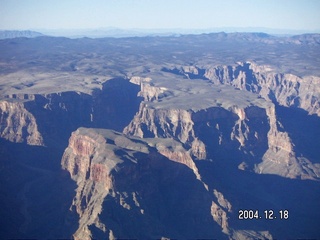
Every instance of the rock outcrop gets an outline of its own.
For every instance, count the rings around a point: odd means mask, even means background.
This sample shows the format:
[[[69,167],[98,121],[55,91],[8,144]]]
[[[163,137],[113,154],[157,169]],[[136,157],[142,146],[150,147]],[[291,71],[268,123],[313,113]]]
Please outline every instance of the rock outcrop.
[[[214,69],[208,69],[204,76],[215,82],[219,82],[223,84],[229,84],[240,89],[260,94],[263,98],[272,100],[274,102],[287,107],[296,107],[304,109],[310,114],[316,114],[320,117],[320,104],[319,100],[320,98],[319,91],[320,78],[311,76],[300,77],[292,74],[287,74],[275,73],[270,66],[259,66],[250,62],[245,63],[240,63],[239,65],[231,67],[226,66],[218,67]]]
[[[2,137],[13,142],[24,142],[31,145],[43,145],[58,144],[60,139],[65,139],[68,135],[68,131],[71,131],[78,126],[90,124],[91,104],[89,95],[72,92],[64,92],[62,93],[57,93],[40,95],[36,94],[29,94],[27,100],[18,95],[8,96],[6,100],[1,101],[1,123],[2,127],[1,132]]]
[[[165,71],[189,77],[190,72],[192,72],[194,78],[209,80],[216,84],[225,84],[233,86],[239,89],[255,93],[280,105],[288,107],[296,107],[304,109],[310,114],[316,114],[320,117],[320,97],[319,92],[320,78],[316,76],[307,76],[301,77],[287,73],[279,73],[270,66],[264,65],[258,65],[252,62],[239,62],[233,65],[211,66],[204,68],[189,66],[176,67],[172,69],[165,69]]]
[[[171,138],[183,143],[193,156],[194,160],[227,157],[239,162],[239,167],[259,173],[270,173],[292,178],[302,178],[317,179],[319,169],[317,165],[309,161],[305,170],[301,168],[294,149],[294,144],[287,132],[283,131],[277,116],[274,103],[254,94],[261,92],[258,88],[254,92],[251,87],[249,93],[244,94],[240,91],[222,87],[216,85],[206,86],[204,90],[187,95],[185,89],[183,93],[176,92],[164,92],[170,97],[156,98],[146,98],[140,105],[139,111],[129,125],[124,129],[124,133],[142,138]],[[164,87],[157,86],[149,93],[143,86],[144,95],[154,96],[155,89],[168,89],[164,82]],[[232,93],[237,105],[225,96]],[[190,80],[185,80],[185,85],[192,89]],[[193,102],[185,101],[191,94]],[[242,72],[243,78],[247,81],[246,73]],[[212,93],[212,102],[208,100]],[[148,85],[153,82],[149,78]],[[204,84],[197,81],[197,85]]]
[[[111,128],[120,130],[127,125],[135,113],[141,99],[136,96],[140,88],[124,79],[111,79],[103,84],[102,89],[96,89],[90,94],[79,92],[70,91],[54,93],[36,94],[10,94],[0,101],[0,136],[12,142],[24,142],[31,145],[59,145],[63,140],[63,144],[67,144],[70,133],[81,126],[88,127],[98,127]],[[113,118],[119,119],[114,122]],[[65,145],[61,147],[65,148]]]
[[[1,40],[0,73],[0,177],[1,205],[10,207],[0,210],[5,230],[0,229],[0,235],[6,238],[43,238],[47,231],[50,238],[102,239],[122,239],[126,238],[145,239],[255,239],[318,238],[320,169],[319,154],[320,117],[319,38],[317,34],[281,38],[259,33],[217,33],[163,38],[89,39],[38,38]],[[259,211],[259,217],[250,219],[239,219],[239,210]],[[273,209],[276,219],[266,219],[265,211]],[[289,219],[281,219],[280,211],[289,210]],[[60,222],[51,230],[50,222]]]
[[[134,137],[128,137],[112,130],[80,128],[71,135],[69,145],[65,151],[62,160],[62,167],[70,173],[71,177],[77,184],[76,195],[73,201],[71,209],[79,214],[79,226],[74,235],[74,239],[87,239],[111,236],[118,238],[128,237],[145,238],[152,236],[156,238],[167,237],[200,236],[207,237],[218,236],[223,237],[218,226],[207,210],[211,205],[210,194],[196,177],[189,168],[195,167],[190,156],[177,141],[165,139],[142,139]],[[183,202],[179,202],[184,198],[184,194],[171,192],[177,188],[183,191],[191,190],[188,199]],[[188,204],[199,204],[200,210],[185,210]],[[189,225],[195,220],[203,222],[203,227]],[[176,229],[171,229],[172,220],[175,222]],[[133,216],[136,221],[130,222]]]
[[[27,110],[24,102],[6,101],[1,101],[0,104],[0,137],[9,140],[9,141],[18,143],[25,142],[31,145],[43,145],[43,138],[38,128],[37,121],[34,115]]]
[[[103,230],[105,228],[103,224],[99,222],[98,214],[101,212],[104,198],[112,187],[112,181],[110,173],[116,166],[117,164],[123,162],[117,158],[116,159],[111,149],[109,152],[105,149],[106,141],[101,135],[80,128],[77,132],[73,133],[69,141],[69,145],[64,154],[62,160],[62,167],[70,172],[71,178],[77,182],[78,188],[73,203],[75,210],[79,215],[79,227],[74,236],[78,239],[89,239],[90,233],[88,226],[94,224]],[[105,154],[101,156],[108,159],[99,159],[102,154]],[[107,161],[104,165],[103,160]]]

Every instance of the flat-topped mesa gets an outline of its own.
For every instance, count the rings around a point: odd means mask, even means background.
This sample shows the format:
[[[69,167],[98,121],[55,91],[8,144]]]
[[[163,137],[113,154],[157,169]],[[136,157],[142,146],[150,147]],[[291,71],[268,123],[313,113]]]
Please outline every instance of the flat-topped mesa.
[[[235,140],[239,142],[241,146],[248,147],[247,142],[254,143],[258,134],[260,139],[257,144],[262,141],[267,134],[268,128],[264,126],[261,131],[257,125],[257,121],[251,123],[249,119],[261,119],[265,124],[268,122],[265,108],[274,106],[271,102],[267,102],[250,93],[243,94],[231,87],[225,86],[212,86],[206,85],[201,90],[189,93],[184,91],[174,93],[168,98],[163,98],[161,102],[151,102],[145,101],[141,103],[139,111],[129,125],[124,129],[124,133],[143,138],[147,137],[164,138],[172,138],[177,140],[188,146],[196,159],[204,159],[207,157],[206,146],[202,141],[207,141],[205,131],[212,132],[211,140],[218,143],[216,147],[222,146],[227,147],[231,141]],[[194,85],[189,80],[186,80],[186,84]],[[198,86],[204,83],[194,83]],[[230,144],[235,148],[235,143]],[[233,128],[233,132],[229,131]]]
[[[210,85],[204,90],[192,93],[180,92],[175,92],[168,98],[163,98],[158,102],[143,101],[137,114],[123,132],[129,135],[144,138],[169,138],[177,140],[184,144],[185,148],[189,149],[194,160],[198,160],[210,158],[236,158],[251,166],[249,169],[261,173],[277,174],[283,176],[293,178],[301,177],[306,178],[317,178],[317,167],[310,162],[307,172],[299,166],[299,161],[295,154],[294,145],[287,132],[282,132],[277,117],[274,104],[252,93],[239,91],[231,87],[218,85]],[[185,80],[187,85],[192,85],[191,80]],[[275,167],[280,163],[281,168]],[[204,84],[197,81],[198,85]]]
[[[95,179],[95,173],[91,172],[93,174],[89,174],[91,170],[92,171],[91,165],[96,163],[92,163],[93,156],[97,156],[101,153],[106,153],[105,146],[107,140],[97,133],[80,128],[70,136],[69,145],[64,154],[62,161],[63,168],[69,171],[73,180],[77,181],[78,178],[80,181],[85,180],[89,175],[92,180]],[[107,175],[117,163],[111,160],[105,167],[104,171]],[[112,157],[114,152],[110,151],[108,156]],[[108,189],[109,182],[104,186]],[[98,165],[99,163],[99,159],[95,159]],[[107,167],[110,166],[110,168]]]
[[[183,148],[182,144],[171,139],[140,139],[132,137],[132,139],[120,133],[109,130],[100,129],[96,130],[83,128],[79,128],[77,131],[73,132],[69,140],[69,145],[64,154],[62,161],[63,168],[69,171],[73,180],[77,181],[81,181],[89,177],[91,180],[98,180],[95,178],[91,178],[95,173],[91,174],[88,172],[93,164],[100,166],[96,169],[101,169],[101,165],[105,165],[104,171],[107,175],[120,164],[123,163],[123,158],[119,157],[115,152],[118,150],[125,150],[143,152],[141,153],[149,154],[149,147],[153,148],[162,155],[173,161],[183,164],[187,166],[194,171],[197,176],[197,170],[188,151]]]

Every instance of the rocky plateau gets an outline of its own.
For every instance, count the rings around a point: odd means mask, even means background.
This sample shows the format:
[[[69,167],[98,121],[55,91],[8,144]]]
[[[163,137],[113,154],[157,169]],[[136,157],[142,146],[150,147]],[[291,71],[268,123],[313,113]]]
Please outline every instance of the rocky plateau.
[[[1,219],[0,236],[12,239],[30,238],[121,239],[319,239],[320,200],[320,35],[314,34],[285,37],[277,37],[264,34],[235,33],[231,34],[218,33],[214,34],[130,38],[74,39],[47,37],[0,39],[0,163]],[[259,211],[259,216],[240,220],[241,210]],[[274,219],[267,219],[265,211],[273,210]],[[279,215],[284,211],[289,211],[289,218]]]

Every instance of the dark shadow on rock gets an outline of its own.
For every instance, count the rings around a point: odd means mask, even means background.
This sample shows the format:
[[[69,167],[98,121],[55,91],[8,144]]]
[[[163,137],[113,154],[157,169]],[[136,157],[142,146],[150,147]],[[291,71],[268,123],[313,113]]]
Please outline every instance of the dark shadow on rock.
[[[164,67],[160,70],[164,72],[170,73],[181,76],[186,79],[190,79],[199,80],[210,80],[206,77],[205,76],[206,70],[204,69],[197,68],[198,73],[197,74],[186,72],[186,73],[181,70],[180,70],[176,68],[171,69]]]
[[[76,222],[75,216],[69,210],[73,197],[76,185],[70,178],[67,172],[61,170],[53,163],[58,161],[56,154],[52,154],[51,150],[47,147],[31,146],[24,144],[13,143],[0,139],[0,151],[5,154],[1,155],[0,168],[0,172],[1,206],[0,234],[2,238],[20,238],[18,239],[31,238],[43,239],[52,238],[70,238],[76,229],[74,225]]]
[[[132,83],[125,79],[121,78],[115,78],[108,81],[104,83],[101,91],[96,91],[93,97],[93,126],[99,128],[107,128],[122,132],[122,131],[130,122],[133,118],[136,113],[139,109],[140,102],[142,101],[142,98],[137,96],[140,90],[140,86]]]
[[[121,131],[131,120],[138,110],[141,99],[136,95],[140,90],[140,86],[131,83],[124,79],[113,79],[108,81],[103,85],[103,89],[93,96],[86,94],[74,92],[65,92],[48,96],[36,95],[35,100],[25,103],[26,109],[32,113],[36,119],[37,127],[43,138],[46,146],[32,146],[25,144],[13,143],[0,139],[1,163],[1,191],[7,196],[1,199],[2,206],[7,207],[1,211],[2,222],[0,231],[2,236],[22,238],[30,237],[39,238],[47,237],[58,238],[69,238],[76,230],[72,224],[77,223],[77,216],[69,216],[69,210],[76,186],[69,176],[61,170],[61,159],[71,133],[80,127],[89,127],[110,128]],[[19,209],[27,202],[27,206],[21,214]],[[19,193],[22,197],[15,198]]]
[[[264,155],[268,148],[268,141],[267,136],[270,129],[268,118],[264,109],[257,107],[249,107],[245,109],[249,120],[244,120],[246,125],[247,130],[245,142],[245,146],[241,146],[239,141],[235,139],[231,139],[231,134],[239,134],[240,130],[243,134],[246,129],[243,129],[243,124],[241,129],[238,128],[237,122],[240,118],[235,114],[222,108],[213,108],[199,111],[192,116],[192,120],[194,121],[194,130],[197,137],[203,141],[206,146],[207,156],[208,159],[232,159],[230,167],[237,167],[241,162],[245,162],[250,169],[253,169],[255,164],[260,163],[263,155]],[[258,133],[259,139],[254,136]],[[250,152],[255,153],[251,156]]]
[[[215,189],[223,193],[224,197],[232,204],[232,214],[230,214],[229,223],[233,229],[240,230],[269,231],[275,239],[308,239],[313,238],[318,239],[320,236],[319,226],[320,218],[320,207],[319,203],[320,195],[320,186],[319,182],[305,180],[289,179],[274,175],[262,175],[240,170],[233,166],[232,159],[217,159],[212,162],[206,161],[198,161],[197,166],[204,182],[208,184],[210,190]],[[239,220],[239,210],[258,210],[262,219],[244,220]],[[265,210],[273,210],[275,219],[271,220],[265,220]],[[281,220],[279,211],[289,210],[289,218]]]
[[[280,106],[276,106],[276,111],[277,115],[285,130],[288,133],[294,144],[294,149],[298,157],[302,156],[307,158],[314,163],[320,163],[320,118],[316,115],[309,115],[305,110],[297,108],[291,108]]]
[[[186,239],[226,239],[226,235],[222,234],[220,226],[214,220],[210,213],[212,201],[212,196],[206,190],[201,182],[197,180],[193,172],[187,166],[173,162],[156,152],[152,152],[150,155],[140,153],[134,156],[139,159],[138,163],[133,165],[131,170],[114,173],[115,191],[119,193],[126,193],[125,201],[130,205],[130,209],[120,205],[119,194],[115,197],[107,196],[103,204],[103,211],[99,216],[102,222],[110,229],[112,229],[114,235],[119,238],[150,239],[159,239],[162,237]],[[106,237],[106,234],[91,226],[96,238]],[[139,206],[135,205],[132,194],[135,194]]]
[[[44,144],[51,149],[53,154],[59,152],[60,156],[58,164],[60,167],[60,160],[64,150],[67,146],[71,133],[80,127],[91,127],[113,129],[121,132],[130,122],[139,108],[139,105],[142,99],[136,96],[140,90],[140,86],[130,83],[127,79],[117,78],[104,82],[102,90],[96,90],[92,96],[87,94],[74,92],[65,92],[57,94],[50,94],[45,97],[41,95],[36,95],[34,101],[26,102],[25,107],[33,114],[36,119],[38,129],[44,140]]]
[[[43,137],[46,146],[63,149],[66,148],[71,132],[82,126],[87,127],[91,126],[90,116],[92,105],[92,98],[90,95],[76,92],[64,92],[59,94],[51,94],[45,97],[41,95],[36,95],[35,100],[25,103],[25,107],[33,114],[36,120],[39,131]]]

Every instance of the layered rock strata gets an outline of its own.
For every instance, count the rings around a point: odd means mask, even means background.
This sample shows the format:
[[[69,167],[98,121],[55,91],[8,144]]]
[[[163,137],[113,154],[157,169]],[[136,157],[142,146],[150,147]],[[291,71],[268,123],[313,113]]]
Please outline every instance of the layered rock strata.
[[[232,34],[219,33],[197,36],[191,35],[165,38],[81,39],[46,38],[1,40],[0,117],[1,193],[4,197],[1,202],[4,207],[1,212],[5,230],[1,229],[1,235],[10,238],[42,238],[48,235],[52,238],[69,237],[71,231],[76,239],[132,238],[141,239],[179,238],[254,239],[318,238],[319,206],[319,128],[319,35],[314,34],[283,38],[279,38],[259,33],[238,33]],[[238,209],[259,209],[261,218],[266,209],[289,210],[289,219],[272,221],[261,219],[239,220]],[[67,185],[57,167],[69,140],[61,162],[77,185],[75,197],[69,202],[74,185]],[[76,216],[65,214],[68,204]],[[53,230],[49,227],[52,222],[62,223]],[[81,128],[77,127],[110,128],[114,130]]]
[[[10,94],[0,101],[0,136],[12,142],[26,143],[32,145],[57,145],[62,143],[66,145],[70,133],[81,126],[88,127],[96,127],[111,128],[120,130],[129,123],[140,103],[140,99],[137,95],[139,87],[124,79],[118,78],[109,80],[102,85],[102,89],[95,89],[90,94],[72,91],[54,93],[34,94]],[[114,118],[119,120],[113,122]],[[65,148],[65,145],[61,147]]]
[[[129,237],[148,237],[153,236],[157,238],[172,236],[200,236],[207,237],[216,235],[222,236],[218,226],[205,208],[195,211],[186,209],[184,205],[190,201],[194,204],[201,201],[205,205],[212,202],[210,195],[200,181],[196,179],[195,167],[189,154],[177,141],[166,139],[142,139],[134,137],[128,137],[112,130],[79,128],[70,138],[68,147],[65,151],[62,160],[62,168],[68,171],[73,179],[77,184],[76,195],[70,208],[79,215],[79,226],[74,235],[75,239],[90,239],[98,236]],[[173,192],[167,188],[174,190],[177,186],[181,190],[193,189],[189,196],[181,206],[174,209],[172,204],[185,196],[177,192],[172,196]],[[196,226],[191,227],[193,232],[187,229],[192,216],[201,221],[199,217],[204,218],[206,228],[202,229]],[[141,222],[134,224],[126,221],[129,213]],[[179,227],[174,230],[169,227],[172,220],[180,220],[174,224]],[[134,228],[136,224],[142,224],[144,228]],[[185,220],[181,218],[180,211],[184,211]],[[127,224],[128,228],[124,231],[123,226]],[[118,216],[112,215],[114,210]],[[120,227],[117,222],[121,221]],[[163,212],[158,212],[161,208]]]
[[[231,65],[209,66],[202,67],[188,66],[175,67],[170,69],[164,69],[167,71],[184,76],[188,78],[192,78],[209,80],[216,84],[225,84],[233,86],[239,89],[252,92],[258,94],[263,98],[272,100],[275,103],[288,107],[296,107],[304,109],[310,114],[316,114],[320,117],[320,87],[320,78],[317,76],[304,76],[302,77],[288,73],[279,73],[270,66],[266,65],[258,65],[252,62],[238,62],[237,64]]]
[[[207,85],[203,82],[195,83],[189,80],[185,80],[185,88],[189,90],[170,92],[164,81],[162,85],[154,86],[152,92],[148,92],[143,86],[139,94],[153,96],[155,92],[163,91],[161,95],[168,97],[156,98],[145,97],[136,115],[129,125],[124,129],[124,133],[142,138],[171,138],[182,142],[192,155],[194,160],[198,160],[210,158],[230,158],[240,162],[239,168],[250,170],[260,173],[271,173],[292,178],[303,178],[318,179],[319,166],[305,159],[304,169],[301,168],[299,159],[295,154],[294,144],[288,133],[283,131],[277,116],[275,106],[272,102],[252,93],[244,93],[227,86],[213,85]],[[145,83],[140,79],[137,84],[153,84],[151,78]],[[200,92],[191,92],[197,87],[202,88]]]
[[[1,138],[7,139],[9,141],[18,143],[25,142],[31,145],[43,145],[43,139],[41,134],[39,131],[37,123],[35,116],[26,109],[23,102],[1,101],[0,104],[0,125],[1,123],[0,134]]]

